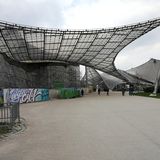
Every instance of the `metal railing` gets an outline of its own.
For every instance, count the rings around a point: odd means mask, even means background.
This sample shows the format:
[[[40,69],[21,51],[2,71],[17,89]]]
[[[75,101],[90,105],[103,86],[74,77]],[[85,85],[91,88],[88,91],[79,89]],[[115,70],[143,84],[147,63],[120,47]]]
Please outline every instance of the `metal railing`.
[[[0,127],[7,126],[12,126],[16,123],[14,122],[20,122],[20,116],[19,107],[19,103],[15,103],[13,104],[0,106]]]

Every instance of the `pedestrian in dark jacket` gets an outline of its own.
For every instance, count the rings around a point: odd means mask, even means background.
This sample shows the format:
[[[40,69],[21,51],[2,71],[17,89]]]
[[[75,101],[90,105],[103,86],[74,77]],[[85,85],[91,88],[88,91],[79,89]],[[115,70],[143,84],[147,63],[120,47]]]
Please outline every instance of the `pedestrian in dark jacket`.
[[[99,87],[98,89],[98,94],[99,96],[101,91]]]
[[[85,95],[84,94],[84,90],[82,88],[81,90],[81,96]]]
[[[109,95],[109,88],[106,89],[107,95]]]
[[[125,87],[123,85],[122,90],[122,96],[126,95],[125,94]]]

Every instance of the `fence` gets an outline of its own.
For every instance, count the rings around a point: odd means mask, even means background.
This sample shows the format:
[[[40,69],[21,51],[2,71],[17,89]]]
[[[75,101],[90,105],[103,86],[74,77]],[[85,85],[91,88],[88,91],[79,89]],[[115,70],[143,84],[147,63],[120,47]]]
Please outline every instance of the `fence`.
[[[12,104],[8,106],[0,106],[0,127],[7,126],[13,126],[16,121],[20,122],[20,116],[19,107],[19,103],[16,103]]]

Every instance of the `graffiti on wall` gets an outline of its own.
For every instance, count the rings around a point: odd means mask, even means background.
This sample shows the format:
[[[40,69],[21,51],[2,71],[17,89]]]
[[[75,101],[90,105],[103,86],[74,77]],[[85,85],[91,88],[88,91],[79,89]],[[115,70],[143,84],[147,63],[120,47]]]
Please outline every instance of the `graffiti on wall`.
[[[7,103],[13,103],[17,102],[22,103],[27,103],[32,102],[45,101],[49,99],[49,93],[48,89],[6,89],[4,93],[5,93],[5,98]]]

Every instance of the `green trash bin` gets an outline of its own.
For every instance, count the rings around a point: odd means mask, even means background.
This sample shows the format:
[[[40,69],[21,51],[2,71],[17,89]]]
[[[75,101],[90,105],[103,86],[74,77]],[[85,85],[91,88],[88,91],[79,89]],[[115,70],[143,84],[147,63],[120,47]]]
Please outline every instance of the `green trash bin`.
[[[80,97],[80,90],[73,88],[61,88],[59,91],[60,98],[64,99],[73,98]]]

